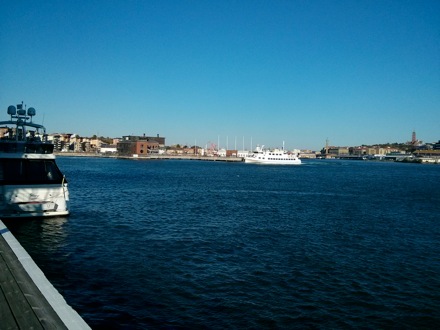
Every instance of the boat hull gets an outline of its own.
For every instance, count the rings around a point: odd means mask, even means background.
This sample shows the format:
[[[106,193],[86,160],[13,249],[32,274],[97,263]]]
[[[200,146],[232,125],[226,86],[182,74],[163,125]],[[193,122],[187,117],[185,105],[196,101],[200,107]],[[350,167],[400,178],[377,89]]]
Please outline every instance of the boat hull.
[[[259,159],[251,157],[247,157],[244,159],[245,163],[259,164],[266,165],[298,165],[302,164],[300,159],[295,159],[277,160]]]
[[[54,144],[48,140],[45,127],[31,121],[36,114],[35,108],[28,108],[22,103],[15,106],[9,106],[7,112],[10,119],[5,121],[0,121],[2,132],[0,139],[0,218],[34,217],[69,215],[69,194],[65,177],[59,169],[55,161]]]
[[[262,147],[258,146],[256,147],[255,151],[244,158],[245,163],[259,164],[266,165],[300,165],[301,161],[298,156],[300,151],[292,152],[292,153],[284,151],[284,141],[283,143],[283,149],[275,149],[271,150],[265,149],[263,145]]]
[[[1,186],[0,206],[0,218],[42,217],[57,216],[64,216],[69,215],[69,195],[67,187],[67,183],[60,185],[36,185],[32,186],[26,185],[5,185]]]

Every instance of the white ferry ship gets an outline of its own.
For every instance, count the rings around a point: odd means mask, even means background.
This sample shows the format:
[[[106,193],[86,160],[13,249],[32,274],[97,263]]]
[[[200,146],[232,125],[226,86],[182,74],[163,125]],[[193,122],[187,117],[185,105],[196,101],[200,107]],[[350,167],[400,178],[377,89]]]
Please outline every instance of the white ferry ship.
[[[32,119],[36,114],[35,108],[27,108],[20,103],[17,107],[10,105],[7,110],[10,120],[0,122],[0,218],[34,217],[53,216],[63,216],[69,214],[69,195],[67,181],[56,164],[53,152],[54,145],[48,141],[44,126],[33,123]]]
[[[284,150],[284,142],[282,150],[278,149],[270,150],[264,149],[264,145],[261,147],[257,146],[254,152],[248,155],[244,159],[245,163],[265,164],[282,165],[300,165],[301,161],[299,158],[299,152],[288,152]]]

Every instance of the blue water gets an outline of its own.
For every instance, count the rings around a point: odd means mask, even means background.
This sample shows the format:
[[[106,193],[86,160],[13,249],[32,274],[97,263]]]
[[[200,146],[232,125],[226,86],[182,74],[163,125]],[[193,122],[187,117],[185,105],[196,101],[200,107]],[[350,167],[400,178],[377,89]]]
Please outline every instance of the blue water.
[[[71,217],[6,223],[14,234],[66,300],[95,329],[156,329],[359,328],[437,328],[440,321],[440,166],[394,163],[326,160],[306,161],[300,166],[262,166],[240,163],[185,161],[136,161],[109,159],[59,157],[58,164],[70,182]]]

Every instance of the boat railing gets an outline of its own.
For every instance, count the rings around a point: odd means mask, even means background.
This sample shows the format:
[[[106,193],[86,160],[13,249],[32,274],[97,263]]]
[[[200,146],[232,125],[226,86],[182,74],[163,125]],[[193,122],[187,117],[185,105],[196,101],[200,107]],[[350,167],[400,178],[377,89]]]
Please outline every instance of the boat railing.
[[[8,113],[10,116],[10,120],[0,121],[0,129],[3,130],[3,137],[0,138],[0,152],[46,154],[52,154],[54,148],[53,144],[47,141],[47,134],[44,126],[32,122],[32,118],[37,114],[33,107],[27,109],[23,104],[18,104],[17,107],[11,105],[8,108]]]

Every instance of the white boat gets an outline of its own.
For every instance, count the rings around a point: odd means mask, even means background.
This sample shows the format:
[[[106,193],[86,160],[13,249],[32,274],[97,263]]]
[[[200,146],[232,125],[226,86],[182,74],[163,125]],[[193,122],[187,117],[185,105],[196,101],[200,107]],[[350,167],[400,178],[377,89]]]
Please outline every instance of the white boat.
[[[31,122],[36,113],[35,109],[31,107],[27,109],[22,103],[16,106],[8,106],[8,113],[10,120],[0,122],[0,218],[63,216],[69,214],[69,195],[67,181],[57,166],[53,152],[54,145],[48,141],[44,126]]]
[[[244,159],[245,163],[263,164],[282,165],[300,165],[301,161],[299,158],[299,152],[288,152],[284,150],[284,142],[282,149],[276,149],[272,150],[264,149],[264,145],[261,147],[257,146],[254,152],[247,155]]]

